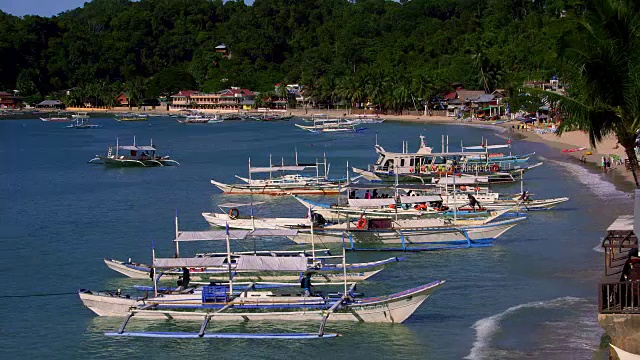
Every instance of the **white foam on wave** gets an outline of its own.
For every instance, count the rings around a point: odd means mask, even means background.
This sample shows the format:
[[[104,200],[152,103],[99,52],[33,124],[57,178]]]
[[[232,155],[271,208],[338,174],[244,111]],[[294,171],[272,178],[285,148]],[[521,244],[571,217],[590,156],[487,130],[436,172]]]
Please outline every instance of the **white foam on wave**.
[[[550,163],[551,165],[564,168],[573,179],[586,187],[591,192],[600,198],[610,200],[616,198],[630,198],[631,194],[618,190],[613,183],[605,179],[602,175],[593,173],[581,165],[572,163],[548,159],[541,157],[539,159]]]
[[[493,337],[500,329],[500,322],[507,317],[524,309],[541,308],[557,308],[574,305],[581,302],[586,302],[586,299],[574,297],[562,297],[547,301],[541,301],[526,303],[511,307],[503,312],[478,320],[472,327],[476,332],[476,339],[474,342],[469,354],[464,358],[471,360],[478,360],[486,358],[492,358],[490,344]]]
[[[603,246],[602,247],[602,242],[604,239],[605,238],[601,238],[597,245],[593,248],[593,252],[594,251],[598,253],[603,253],[605,252]]]

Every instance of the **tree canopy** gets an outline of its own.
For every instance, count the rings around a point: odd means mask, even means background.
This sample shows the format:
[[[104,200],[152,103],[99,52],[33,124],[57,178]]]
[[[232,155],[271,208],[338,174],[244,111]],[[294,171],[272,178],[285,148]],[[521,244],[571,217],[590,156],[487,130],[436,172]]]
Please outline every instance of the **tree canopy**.
[[[415,0],[398,2],[381,0],[257,0],[249,7],[241,1],[203,0],[94,0],[83,7],[48,18],[33,16],[16,17],[0,12],[0,89],[18,89],[23,96],[45,95],[54,91],[104,81],[110,84],[146,81],[151,96],[191,85],[199,90],[214,91],[231,86],[239,86],[258,91],[273,91],[273,84],[280,82],[305,84],[319,102],[340,99],[351,101],[377,100],[391,108],[407,106],[418,98],[425,99],[455,82],[471,89],[491,90],[528,79],[547,79],[565,71],[555,55],[560,39],[577,31],[572,20],[583,16],[588,7],[578,0]],[[215,47],[224,43],[230,50],[230,57],[217,53]]]

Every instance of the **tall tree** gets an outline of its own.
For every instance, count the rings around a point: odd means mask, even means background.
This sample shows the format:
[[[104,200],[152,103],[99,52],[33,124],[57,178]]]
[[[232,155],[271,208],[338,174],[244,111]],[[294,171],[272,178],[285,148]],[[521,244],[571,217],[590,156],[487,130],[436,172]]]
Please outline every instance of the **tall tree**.
[[[590,0],[589,9],[580,25],[584,36],[581,40],[567,39],[568,46],[562,46],[560,56],[575,68],[570,75],[572,97],[547,94],[550,99],[556,102],[561,112],[565,114],[565,119],[559,128],[559,135],[564,131],[577,129],[587,131],[592,146],[596,146],[607,135],[614,134],[625,150],[636,185],[640,189],[638,174],[638,161],[635,153],[637,133],[640,128],[640,54],[640,3],[632,0]]]

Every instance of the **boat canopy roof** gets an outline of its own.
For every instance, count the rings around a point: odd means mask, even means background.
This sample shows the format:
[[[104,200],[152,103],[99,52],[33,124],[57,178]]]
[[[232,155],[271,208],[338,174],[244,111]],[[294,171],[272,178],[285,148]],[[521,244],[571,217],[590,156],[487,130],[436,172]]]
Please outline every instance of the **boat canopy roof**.
[[[438,202],[443,201],[442,197],[439,195],[424,195],[422,196],[400,196],[400,199],[401,203],[409,203]]]
[[[178,237],[173,241],[177,242],[202,241],[218,241],[225,240],[227,235],[226,230],[210,230],[208,231],[182,231],[178,233]],[[253,230],[229,230],[229,239],[244,239],[250,236],[258,237],[262,236],[266,237],[271,236],[293,236],[297,235],[298,231],[294,229],[257,229]]]
[[[372,207],[376,207],[387,206],[395,204],[395,199],[391,198],[375,198],[373,199],[348,199],[349,205],[351,207],[363,208]]]
[[[390,189],[417,190],[433,190],[436,186],[432,184],[403,184],[395,185],[391,183],[367,183],[363,184],[351,183],[353,184],[344,185],[344,188],[350,190],[357,190]]]
[[[199,257],[197,258],[155,258],[153,263],[153,267],[158,268],[165,268],[188,267],[188,268],[195,267],[214,267],[224,265],[225,257]]]
[[[253,167],[249,169],[250,173],[261,173],[268,172],[291,171],[303,171],[309,168],[314,168],[317,166],[315,165],[288,165],[282,166],[260,167]]]
[[[498,149],[503,148],[510,148],[510,144],[496,144],[498,145],[478,146],[472,146],[462,147],[462,151],[473,150],[471,151],[477,150],[481,151],[486,150]]]
[[[156,151],[156,148],[152,146],[146,145],[148,146],[119,146],[119,149],[125,150],[142,151]]]
[[[258,270],[265,271],[303,271],[307,270],[307,258],[300,256],[277,257],[273,256],[264,256],[242,255],[237,259],[235,270],[250,270],[254,271]]]
[[[243,203],[235,203],[229,202],[231,203],[227,203],[219,204],[218,207],[234,208],[248,206],[260,205],[266,203],[264,202]]]

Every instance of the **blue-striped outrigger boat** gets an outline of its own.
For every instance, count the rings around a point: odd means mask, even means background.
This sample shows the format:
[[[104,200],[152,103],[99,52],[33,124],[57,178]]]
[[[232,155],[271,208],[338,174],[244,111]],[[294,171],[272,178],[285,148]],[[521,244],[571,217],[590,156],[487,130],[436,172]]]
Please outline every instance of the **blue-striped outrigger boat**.
[[[349,288],[345,280],[343,291],[334,294],[310,293],[311,285],[302,292],[287,293],[270,291],[255,291],[255,282],[234,291],[229,246],[229,236],[226,236],[229,280],[226,285],[212,284],[193,289],[186,285],[177,291],[163,294],[159,292],[156,274],[157,269],[167,268],[201,266],[211,267],[223,265],[223,259],[215,257],[193,258],[156,258],[153,250],[152,261],[153,295],[139,297],[125,296],[118,292],[95,292],[84,289],[79,290],[79,296],[84,305],[99,316],[124,317],[124,321],[118,331],[105,333],[110,336],[189,338],[265,338],[276,339],[336,337],[335,333],[326,334],[324,330],[327,321],[346,321],[402,323],[445,281],[441,280],[381,297],[359,298],[355,291],[355,282]],[[236,321],[240,322],[268,320],[281,321],[320,321],[318,333],[240,334],[207,334],[206,329],[211,320],[216,321]],[[238,258],[235,270],[307,271],[307,259],[300,257],[275,258],[270,256],[251,256],[243,255]],[[180,320],[203,321],[199,333],[169,332],[126,332],[125,328],[133,316],[137,318],[163,320]],[[346,272],[344,248],[342,258],[344,271]]]

